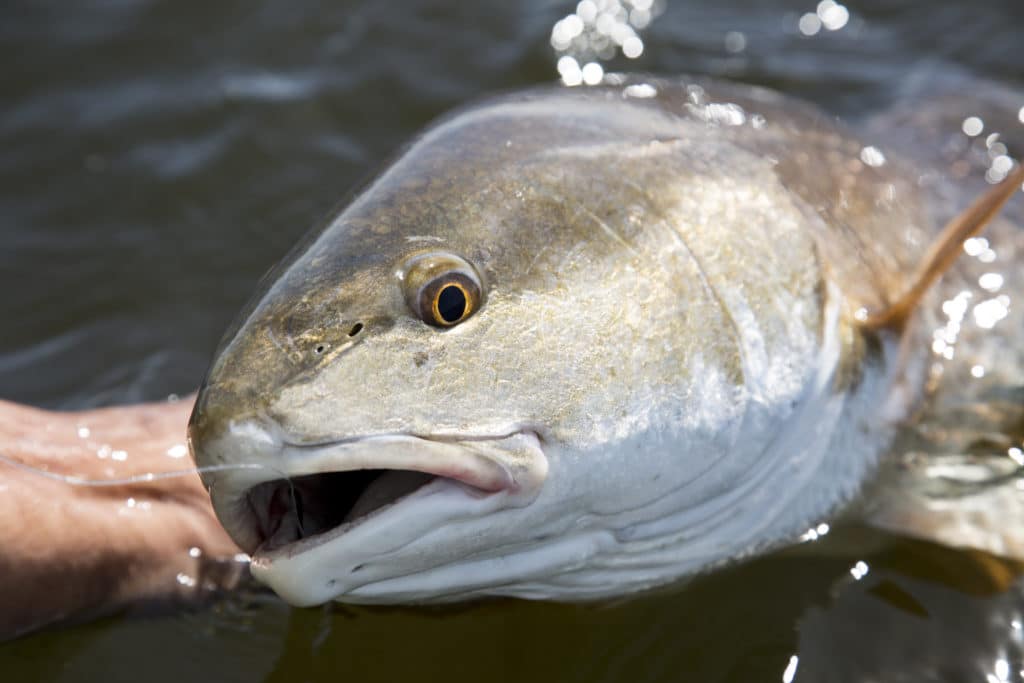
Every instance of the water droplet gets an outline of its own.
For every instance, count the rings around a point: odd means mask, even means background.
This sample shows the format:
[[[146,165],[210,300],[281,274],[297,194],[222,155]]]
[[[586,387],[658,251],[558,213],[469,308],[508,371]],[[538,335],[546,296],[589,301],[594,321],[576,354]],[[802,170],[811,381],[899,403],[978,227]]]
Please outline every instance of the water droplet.
[[[602,12],[596,17],[595,26],[597,32],[603,35],[609,36],[613,33],[616,22],[614,15],[608,12]]]
[[[710,103],[697,113],[703,117],[706,122],[713,124],[733,126],[739,126],[744,124],[746,120],[746,114],[742,107],[733,103]]]
[[[966,253],[971,256],[976,256],[984,251],[988,248],[988,242],[986,238],[982,237],[977,237],[973,238],[970,238],[965,241],[963,246]]]
[[[992,170],[998,173],[1006,174],[1013,168],[1013,162],[1011,158],[1004,154],[1005,155],[1000,155],[993,159],[991,166]]]
[[[551,40],[552,46],[557,50],[564,50],[569,46],[573,39],[580,35],[583,30],[583,23],[578,15],[572,14],[555,23],[552,29]]]
[[[623,91],[623,95],[627,97],[642,98],[652,98],[657,96],[657,89],[648,84],[634,84],[626,87]]]
[[[576,13],[583,22],[590,23],[594,21],[597,15],[597,7],[593,0],[582,0],[577,4]]]
[[[979,365],[974,365],[971,369],[971,375],[976,378],[982,378],[985,374],[985,370],[983,366]]]
[[[1001,142],[995,142],[987,146],[990,159],[994,159],[999,156],[1006,155],[1008,151],[1006,145]]]
[[[177,444],[167,449],[166,454],[168,456],[176,459],[185,457],[188,453],[188,449],[186,445],[182,444]]]
[[[974,137],[981,134],[984,128],[984,122],[978,117],[972,116],[967,118],[963,121],[962,128],[963,132],[970,137]]]
[[[973,310],[973,314],[977,325],[983,329],[992,329],[996,323],[1005,318],[1008,313],[1007,307],[1002,300],[997,298],[984,301],[976,305]]]
[[[583,80],[581,70],[577,61],[574,57],[566,55],[558,59],[557,68],[562,78],[563,83],[567,86],[576,86],[581,84]]]
[[[561,23],[563,24],[564,28],[570,39],[582,34],[584,27],[583,21],[577,14],[571,14],[564,18]]]
[[[1004,282],[1002,274],[989,272],[980,276],[978,283],[980,287],[990,292],[996,292],[1001,288]]]
[[[869,573],[869,566],[863,561],[859,561],[849,570],[855,580],[860,580]]]
[[[806,36],[815,36],[821,29],[822,25],[821,21],[817,15],[813,13],[806,13],[799,19],[798,28],[801,33]]]
[[[741,32],[737,31],[730,31],[726,33],[724,40],[724,46],[726,51],[734,54],[743,52],[746,48],[747,42],[745,35]]]
[[[590,62],[583,66],[581,73],[583,82],[588,85],[599,85],[604,75],[603,67],[597,62]]]
[[[629,13],[629,22],[636,29],[641,30],[645,28],[650,24],[652,17],[651,12],[647,9],[635,8]]]
[[[984,177],[987,183],[994,185],[998,184],[1004,180],[1007,175],[998,171],[990,167],[986,172]]]
[[[871,146],[865,146],[860,153],[860,159],[867,165],[871,167],[879,167],[885,164],[886,160],[885,156],[877,147]]]
[[[638,58],[643,53],[644,47],[643,41],[638,36],[631,36],[622,43],[622,50],[625,57],[632,59]]]
[[[799,659],[797,655],[793,654],[791,657],[782,675],[782,683],[792,683],[795,677],[797,671]]]
[[[89,437],[91,432],[89,428],[84,426],[80,426],[77,430],[77,434],[79,438],[85,439]]]
[[[846,7],[832,0],[821,0],[817,6],[816,14],[825,28],[831,31],[835,31],[841,29],[848,23],[849,17],[849,12]]]
[[[1009,664],[1007,660],[1003,659],[999,659],[995,661],[994,670],[996,677],[1001,682],[1009,680]]]

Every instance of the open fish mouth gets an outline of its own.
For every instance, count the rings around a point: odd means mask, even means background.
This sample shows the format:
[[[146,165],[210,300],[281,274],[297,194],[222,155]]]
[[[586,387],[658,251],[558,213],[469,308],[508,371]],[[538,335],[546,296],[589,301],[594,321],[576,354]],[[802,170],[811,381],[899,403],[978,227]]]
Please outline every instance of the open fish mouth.
[[[458,484],[468,496],[479,497],[518,487],[508,469],[500,463],[462,447],[459,442],[435,440],[405,435],[362,438],[339,443],[310,446],[285,446],[286,459],[308,459],[308,464],[322,470],[315,473],[272,480],[253,486],[244,494],[249,513],[246,523],[253,524],[258,542],[252,554],[265,557],[297,553],[339,536],[397,504],[432,482],[442,478]],[[504,440],[496,438],[470,442],[476,444]]]
[[[526,429],[493,436],[450,437],[400,434],[348,438],[327,443],[291,444],[253,422],[231,425],[226,435],[201,446],[204,459],[220,463],[253,462],[263,467],[217,472],[207,479],[214,507],[223,525],[241,548],[253,556],[254,574],[267,573],[271,568],[329,544],[340,542],[357,530],[390,516],[392,523],[383,525],[375,538],[406,535],[402,520],[421,522],[435,514],[437,494],[443,491],[446,502],[445,511],[436,522],[442,525],[450,515],[452,498],[464,502],[468,511],[479,499],[502,497],[509,506],[523,506],[537,496],[548,468],[537,434]]]
[[[248,491],[246,498],[259,542],[253,553],[260,555],[272,555],[276,551],[295,552],[338,535],[355,525],[386,509],[439,476],[415,471],[377,469],[322,473],[272,481],[257,485]]]

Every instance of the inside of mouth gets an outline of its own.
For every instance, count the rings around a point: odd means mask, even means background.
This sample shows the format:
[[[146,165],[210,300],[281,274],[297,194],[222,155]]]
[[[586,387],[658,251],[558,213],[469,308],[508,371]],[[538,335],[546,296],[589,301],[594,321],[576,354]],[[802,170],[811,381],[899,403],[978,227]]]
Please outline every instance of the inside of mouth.
[[[265,552],[291,543],[318,535],[344,525],[354,524],[387,507],[434,480],[437,476],[416,471],[371,469],[341,472],[330,472],[264,482],[248,490],[247,499],[257,534],[259,548]]]

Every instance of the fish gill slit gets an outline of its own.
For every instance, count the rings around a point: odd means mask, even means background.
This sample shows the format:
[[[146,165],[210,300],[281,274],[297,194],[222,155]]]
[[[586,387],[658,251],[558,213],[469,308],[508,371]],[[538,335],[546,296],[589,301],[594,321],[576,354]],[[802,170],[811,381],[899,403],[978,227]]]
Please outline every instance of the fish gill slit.
[[[732,328],[737,344],[737,349],[740,359],[741,382],[746,386],[750,372],[749,360],[740,333],[740,328],[717,290],[710,281],[703,263],[697,256],[689,244],[684,234],[662,212],[658,212],[656,218],[666,227],[668,232],[677,242],[681,248],[689,257],[696,267],[703,287],[712,297]],[[633,189],[645,199],[649,205],[654,204],[654,198],[648,188],[638,184],[627,178],[623,182]]]
[[[702,285],[713,299],[729,325],[732,329],[740,361],[741,382],[746,387],[750,373],[749,362],[739,326],[729,310],[724,300],[708,276],[703,263],[691,248],[683,234],[669,221],[664,216],[658,217],[696,267]]]
[[[632,245],[616,230],[582,204],[577,204],[579,210],[596,223],[607,235],[620,244],[636,257],[640,256],[638,250]]]

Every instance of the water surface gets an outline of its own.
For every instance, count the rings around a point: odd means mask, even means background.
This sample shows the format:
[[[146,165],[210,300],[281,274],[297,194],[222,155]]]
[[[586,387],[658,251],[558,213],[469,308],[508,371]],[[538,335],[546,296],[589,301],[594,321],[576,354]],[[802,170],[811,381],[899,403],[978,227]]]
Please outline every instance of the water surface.
[[[560,2],[293,1],[180,3],[169,0],[9,0],[0,21],[0,235],[0,312],[0,394],[5,398],[66,410],[162,398],[195,389],[221,334],[265,270],[429,119],[474,97],[558,79],[551,29],[577,6]],[[875,534],[855,553],[829,533],[812,553],[782,553],[703,578],[688,586],[627,603],[583,607],[504,602],[437,610],[327,608],[295,611],[260,595],[230,600],[212,610],[146,619],[119,618],[40,634],[0,647],[3,680],[396,680],[991,681],[1024,679],[1021,622],[1024,597],[1011,568],[988,556]],[[800,21],[817,8],[804,0],[673,2],[640,33],[644,47],[637,59],[601,59],[605,69],[702,74],[767,85],[810,100],[856,124],[892,110],[908,97],[945,89],[969,103],[981,81],[995,82],[1005,95],[1002,129],[1009,138],[1024,97],[1021,39],[1024,6],[1017,0],[971,3],[923,0],[849,2],[844,25],[805,36]],[[929,134],[936,144],[961,136],[958,113]]]

